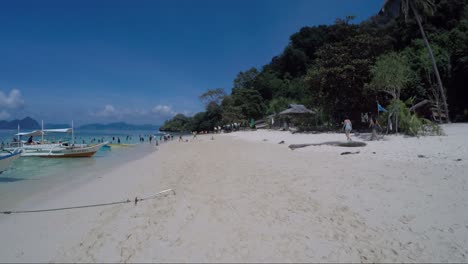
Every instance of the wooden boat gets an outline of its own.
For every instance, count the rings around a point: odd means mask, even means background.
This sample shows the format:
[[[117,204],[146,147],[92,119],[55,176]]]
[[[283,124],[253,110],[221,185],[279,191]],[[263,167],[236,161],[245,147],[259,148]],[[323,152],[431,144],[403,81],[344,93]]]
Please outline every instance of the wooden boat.
[[[29,151],[23,154],[23,156],[29,156],[51,158],[66,158],[87,157],[91,157],[102,147],[108,143],[106,142],[90,146],[86,145],[71,145],[67,143],[64,143],[59,146],[56,146],[49,149],[39,149],[35,151]]]
[[[21,149],[14,150],[16,151],[5,153],[0,153],[0,173],[1,173],[9,168],[14,161],[19,158],[22,152]]]
[[[37,130],[30,132],[26,132],[20,133],[18,128],[18,133],[15,135],[19,138],[13,143],[16,144],[18,148],[22,150],[21,156],[28,157],[68,158],[69,157],[91,157],[102,147],[109,142],[104,142],[96,145],[78,144],[74,144],[74,136],[73,121],[72,124],[72,128],[54,129],[44,129],[42,125],[42,130]],[[44,139],[44,134],[50,134],[52,133],[71,133],[72,137],[72,143],[65,142],[55,143],[47,143]],[[31,141],[33,136],[41,136],[42,140],[38,142]],[[20,140],[20,136],[27,136],[31,138],[26,142]]]

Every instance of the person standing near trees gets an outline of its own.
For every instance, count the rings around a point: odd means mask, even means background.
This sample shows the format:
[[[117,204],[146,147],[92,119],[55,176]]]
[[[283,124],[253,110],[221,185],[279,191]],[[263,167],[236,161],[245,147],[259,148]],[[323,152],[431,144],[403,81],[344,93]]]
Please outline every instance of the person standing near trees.
[[[352,129],[352,123],[348,117],[346,115],[346,117],[343,123],[343,128],[345,131],[346,136],[348,141],[351,141],[350,134],[350,133]]]
[[[372,134],[370,140],[377,140],[378,138],[377,132],[377,128],[378,126],[381,130],[382,129],[380,125],[374,115],[372,115],[370,119],[370,123],[369,126],[372,130]]]

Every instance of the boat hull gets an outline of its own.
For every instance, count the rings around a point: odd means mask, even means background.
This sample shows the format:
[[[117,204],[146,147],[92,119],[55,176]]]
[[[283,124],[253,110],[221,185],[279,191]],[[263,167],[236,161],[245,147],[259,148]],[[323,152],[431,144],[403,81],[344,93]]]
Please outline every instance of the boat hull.
[[[88,158],[93,156],[100,148],[104,146],[108,142],[86,147],[79,146],[79,147],[74,146],[72,147],[63,147],[50,149],[46,149],[28,152],[23,153],[23,156],[33,157],[52,158]]]
[[[20,157],[21,153],[22,152],[17,152],[19,153],[15,153],[8,155],[4,156],[0,156],[0,173],[1,173],[9,168],[14,161]]]
[[[55,154],[41,156],[39,157],[48,158],[68,158],[87,157],[91,157],[98,151],[94,151],[92,152],[88,152],[76,153],[72,153],[57,155],[53,155]]]

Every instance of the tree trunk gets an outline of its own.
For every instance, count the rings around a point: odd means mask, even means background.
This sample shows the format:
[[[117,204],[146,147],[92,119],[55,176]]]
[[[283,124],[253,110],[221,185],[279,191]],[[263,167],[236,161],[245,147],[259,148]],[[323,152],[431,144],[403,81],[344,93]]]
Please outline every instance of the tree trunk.
[[[410,3],[412,11],[413,11],[425,44],[428,50],[432,63],[433,68],[435,73],[438,84],[439,90],[444,108],[444,111],[446,116],[446,120],[450,123],[448,107],[445,92],[443,86],[437,66],[432,50],[429,43],[422,25],[421,18],[414,5],[412,1]]]
[[[398,133],[398,111],[397,114],[395,116],[395,129],[397,135]]]
[[[430,100],[424,100],[416,104],[409,108],[409,111],[414,111],[418,108],[430,102],[428,101]]]

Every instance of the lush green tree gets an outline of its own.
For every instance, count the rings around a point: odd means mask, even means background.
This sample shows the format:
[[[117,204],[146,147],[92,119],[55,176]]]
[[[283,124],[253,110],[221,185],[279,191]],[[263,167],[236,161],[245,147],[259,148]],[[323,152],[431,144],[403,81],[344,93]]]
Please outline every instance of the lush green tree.
[[[310,67],[304,79],[308,92],[313,98],[311,103],[313,107],[321,107],[337,121],[339,120],[346,114],[356,118],[360,113],[369,111],[370,105],[373,105],[374,99],[365,97],[364,85],[370,81],[370,70],[375,61],[375,58],[391,47],[387,39],[370,35],[364,32],[355,35],[343,41],[334,43],[333,45],[326,44],[319,49],[316,53],[317,57],[314,65]],[[349,29],[354,33],[354,29]]]
[[[260,94],[264,100],[270,100],[274,97],[278,96],[280,93],[286,89],[287,85],[284,80],[279,77],[274,71],[270,70],[264,70],[256,77],[253,83],[253,89],[257,90]]]
[[[194,115],[191,121],[190,127],[191,127],[190,131],[198,131],[211,130],[209,122],[206,119],[206,112],[199,112]]]
[[[310,27],[304,27],[298,32],[294,34],[290,37],[292,47],[296,49],[301,50],[305,53],[311,62],[315,57],[315,52],[326,42],[329,29],[329,26],[321,25],[320,26]]]
[[[283,53],[276,62],[277,68],[279,72],[283,73],[282,77],[292,76],[290,77],[295,77],[303,75],[307,71],[308,60],[307,55],[300,49],[295,48],[291,45],[286,47]]]
[[[293,100],[288,98],[281,97],[277,97],[279,98],[275,98],[269,102],[267,110],[267,114],[276,114],[288,108],[289,103],[290,104],[297,103]]]
[[[234,80],[234,84],[233,89],[237,89],[244,88],[251,89],[253,85],[254,80],[258,74],[259,73],[257,69],[253,67],[252,68],[244,72],[240,71]]]
[[[221,106],[223,111],[222,120],[221,119],[222,124],[229,124],[231,123],[245,121],[245,119],[243,115],[240,107],[234,105],[234,101],[232,95],[228,96],[226,96],[223,100]]]
[[[172,119],[166,121],[160,129],[162,131],[168,131],[175,132],[190,131],[191,129],[191,118],[184,116],[186,115],[180,114],[175,115]]]
[[[200,100],[204,102],[207,106],[208,105],[211,103],[215,103],[219,105],[223,99],[226,95],[225,90],[221,88],[218,88],[214,89],[210,89],[206,91],[206,92],[199,96]]]
[[[212,102],[206,106],[206,118],[205,118],[210,124],[211,128],[210,130],[214,127],[220,125],[222,120],[223,111],[221,106],[214,102]]]
[[[263,102],[263,99],[258,91],[251,89],[243,89],[234,89],[230,97],[225,98],[222,103],[223,111],[225,118],[223,118],[223,122],[236,122],[247,121],[252,118],[257,119],[262,117],[265,111],[265,106]]]
[[[371,69],[371,73],[372,77],[371,81],[367,87],[372,90],[385,92],[391,95],[394,100],[399,100],[402,89],[408,88],[408,84],[414,80],[416,74],[411,69],[410,65],[406,56],[400,53],[390,52],[392,53],[385,54],[377,58],[375,65]]]
[[[444,111],[448,121],[450,122],[448,106],[445,92],[441,78],[438,70],[437,65],[432,49],[422,25],[422,20],[424,15],[435,13],[434,12],[435,5],[433,0],[386,0],[383,9],[391,5],[396,1],[400,1],[401,10],[406,20],[412,12],[420,30],[422,37],[427,48],[432,64],[438,85],[439,90],[442,103],[443,103]]]
[[[262,98],[258,91],[251,89],[241,89],[237,90],[233,90],[232,98],[233,98],[234,105],[240,109],[244,119],[248,120],[252,118],[257,119],[263,116],[265,110],[265,106]]]

